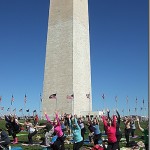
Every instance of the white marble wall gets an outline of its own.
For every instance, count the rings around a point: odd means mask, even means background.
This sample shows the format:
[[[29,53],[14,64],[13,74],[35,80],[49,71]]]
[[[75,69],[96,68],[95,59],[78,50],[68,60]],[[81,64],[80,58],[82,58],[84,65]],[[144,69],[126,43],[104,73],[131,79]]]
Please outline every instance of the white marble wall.
[[[63,113],[65,112],[70,113],[80,114],[81,111],[87,111],[92,109],[92,99],[90,100],[86,98],[86,94],[91,93],[91,80],[90,57],[89,33],[88,12],[88,4],[87,0],[50,0],[50,12],[49,16],[48,29],[46,51],[45,66],[43,88],[43,92],[42,113],[46,112],[50,115],[52,115],[56,109]],[[70,95],[74,92],[74,101],[65,99],[67,95]],[[57,100],[53,99],[49,99],[49,95],[54,94],[52,93],[57,93]]]

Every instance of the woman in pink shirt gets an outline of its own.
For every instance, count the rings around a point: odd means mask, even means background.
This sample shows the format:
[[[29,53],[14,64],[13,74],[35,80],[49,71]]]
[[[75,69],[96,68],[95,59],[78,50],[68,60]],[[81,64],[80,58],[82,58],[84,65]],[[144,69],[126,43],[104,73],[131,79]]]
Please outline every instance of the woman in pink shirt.
[[[57,139],[54,143],[52,148],[54,149],[52,150],[59,150],[57,149],[64,150],[65,150],[64,143],[65,138],[63,133],[62,130],[60,122],[58,115],[58,113],[56,113],[56,119],[55,117],[54,121],[51,121],[47,114],[45,112],[45,116],[48,122],[50,122],[50,124],[54,126],[54,132],[57,136]]]
[[[108,117],[106,120],[106,116],[102,116],[104,127],[105,128],[108,139],[108,145],[107,150],[116,150],[117,149],[117,145],[116,130],[116,117],[114,114],[113,119],[114,120],[109,119]]]

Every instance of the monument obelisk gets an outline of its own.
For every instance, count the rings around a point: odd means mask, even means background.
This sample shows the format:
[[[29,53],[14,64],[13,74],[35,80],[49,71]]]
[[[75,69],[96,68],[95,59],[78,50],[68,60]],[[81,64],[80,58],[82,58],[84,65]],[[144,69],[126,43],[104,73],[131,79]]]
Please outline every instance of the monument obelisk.
[[[47,112],[47,114],[52,115],[54,114],[55,110],[57,110],[62,113],[71,113],[79,115],[83,112],[90,112],[92,109],[91,79],[90,51],[89,28],[88,3],[88,0],[50,0],[50,7],[48,25],[47,41],[46,50],[45,66],[43,87],[42,112]],[[68,97],[72,95],[74,97]]]

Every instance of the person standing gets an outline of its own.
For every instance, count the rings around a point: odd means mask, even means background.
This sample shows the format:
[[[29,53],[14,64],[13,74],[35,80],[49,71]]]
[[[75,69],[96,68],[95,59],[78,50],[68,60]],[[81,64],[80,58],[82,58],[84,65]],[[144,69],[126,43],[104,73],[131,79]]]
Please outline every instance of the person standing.
[[[134,134],[136,129],[135,122],[135,118],[132,117],[130,125],[131,125],[131,136],[134,137]]]
[[[86,130],[84,122],[81,117],[80,119],[79,117],[78,122],[78,123],[81,129],[81,136],[83,137],[83,141],[84,141],[84,137]]]
[[[28,142],[29,144],[33,144],[33,142],[32,137],[37,134],[37,130],[35,128],[33,124],[32,124],[30,119],[27,119],[25,123],[23,124],[27,127],[28,135]],[[22,123],[21,122],[21,124],[22,124]]]
[[[88,135],[89,139],[89,142],[92,143],[93,143],[94,129],[93,124],[92,126],[92,121],[89,120],[87,124],[89,132],[89,137]]]
[[[117,116],[113,115],[113,120],[109,119],[106,120],[106,116],[102,116],[103,123],[105,128],[108,139],[108,145],[107,150],[116,150],[117,149],[117,145],[116,130],[116,117]]]
[[[149,125],[147,125],[147,127],[145,129],[141,127],[140,122],[138,117],[136,117],[137,122],[138,126],[138,127],[140,130],[144,135],[144,139],[145,149],[148,150],[149,148]]]
[[[83,138],[81,134],[81,129],[77,121],[77,117],[75,114],[73,121],[70,119],[71,117],[71,115],[69,115],[69,124],[70,123],[73,136],[73,142],[74,140],[73,146],[73,150],[78,150],[82,147],[83,143]]]
[[[16,115],[12,116],[11,121],[11,125],[12,129],[11,127],[12,131],[11,134],[13,138],[13,144],[17,144],[18,143],[18,139],[16,135],[16,134],[20,132],[21,130],[19,123],[19,122],[16,116],[14,116]]]
[[[34,118],[34,125],[35,127],[38,123],[39,119],[37,113]]]
[[[61,127],[60,121],[58,115],[57,111],[55,114],[56,116],[54,120],[55,121],[51,121],[47,114],[45,112],[45,116],[48,122],[53,126],[54,126],[54,132],[57,136],[57,139],[54,143],[52,148],[54,149],[52,150],[59,150],[57,149],[65,150],[64,141],[65,141],[65,137]]]
[[[117,149],[120,150],[120,148],[119,144],[122,137],[122,133],[120,127],[120,120],[121,120],[119,112],[116,110],[117,116],[116,115],[117,120],[116,125],[116,131],[117,145]]]
[[[93,139],[94,141],[94,145],[99,144],[99,142],[101,139],[101,133],[99,125],[99,122],[97,118],[94,118],[93,120],[93,124],[92,124],[94,131],[94,135]]]
[[[130,139],[129,138],[131,131],[131,123],[130,125],[131,121],[131,118],[130,118],[126,116],[125,116],[124,120],[125,130],[124,128],[125,133],[126,145],[128,147],[129,147],[129,143]]]

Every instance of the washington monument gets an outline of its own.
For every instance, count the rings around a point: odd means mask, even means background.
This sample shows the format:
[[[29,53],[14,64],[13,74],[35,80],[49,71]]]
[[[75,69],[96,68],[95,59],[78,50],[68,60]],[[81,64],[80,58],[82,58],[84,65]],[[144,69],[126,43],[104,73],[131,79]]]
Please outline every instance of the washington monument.
[[[53,115],[56,110],[63,113],[70,113],[79,115],[83,112],[90,112],[92,109],[92,104],[91,81],[91,73],[90,54],[89,25],[88,4],[88,0],[50,0],[50,7],[48,25],[47,40],[46,49],[45,66],[43,88],[42,109],[42,113],[46,112],[50,115]]]

